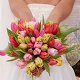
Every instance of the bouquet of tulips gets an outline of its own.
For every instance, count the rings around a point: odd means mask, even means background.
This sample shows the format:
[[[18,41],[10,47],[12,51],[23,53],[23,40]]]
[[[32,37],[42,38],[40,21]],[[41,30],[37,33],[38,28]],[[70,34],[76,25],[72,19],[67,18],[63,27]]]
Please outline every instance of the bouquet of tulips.
[[[44,22],[44,18],[41,22],[37,22],[34,17],[31,21],[27,22],[28,21],[21,19],[17,21],[19,22],[12,22],[11,25],[11,30],[9,29],[7,29],[7,31],[9,38],[9,42],[8,46],[5,51],[8,56],[12,57],[12,59],[7,61],[12,61],[17,60],[16,63],[17,66],[22,69],[23,68],[27,69],[26,70],[26,73],[30,76],[40,76],[43,71],[46,70],[49,74],[50,76],[50,70],[49,66],[61,66],[62,64],[62,60],[61,55],[65,54],[72,50],[72,47],[69,47],[69,46],[65,44],[65,37],[72,32],[73,32],[80,29],[80,28],[70,28],[66,30],[65,30],[56,23],[54,23],[50,21],[46,23]]]

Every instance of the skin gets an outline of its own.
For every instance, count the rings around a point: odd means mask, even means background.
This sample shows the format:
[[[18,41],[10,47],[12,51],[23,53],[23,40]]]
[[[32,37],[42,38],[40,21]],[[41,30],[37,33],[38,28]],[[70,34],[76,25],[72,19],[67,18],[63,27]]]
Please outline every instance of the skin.
[[[56,23],[59,23],[69,16],[70,12],[71,13],[75,0],[15,0],[17,1],[13,0],[9,0],[10,6],[12,11],[15,16],[19,18],[23,18],[29,21],[30,20],[32,19],[32,15],[31,12],[28,7],[27,4],[31,4],[35,3],[42,4],[48,4],[55,5],[56,6],[54,10],[53,9],[49,17],[48,16],[48,20],[50,20]]]

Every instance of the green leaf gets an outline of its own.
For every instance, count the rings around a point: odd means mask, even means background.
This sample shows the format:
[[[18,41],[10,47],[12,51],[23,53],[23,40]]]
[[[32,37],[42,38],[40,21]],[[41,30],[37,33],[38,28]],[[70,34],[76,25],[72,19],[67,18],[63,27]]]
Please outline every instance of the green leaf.
[[[7,31],[8,35],[14,35],[14,37],[17,37],[18,35],[7,28]]]
[[[67,30],[61,31],[59,35],[58,33],[57,36],[63,40],[66,36],[73,32],[78,31],[76,30],[80,30],[80,28],[70,28]]]
[[[14,61],[18,59],[17,57],[14,58],[6,61],[9,62]]]
[[[18,55],[20,59],[23,59],[24,54],[22,52],[18,51],[15,50],[17,49],[13,49],[14,52]]]
[[[26,53],[26,52],[20,49],[16,49],[17,52]]]
[[[7,28],[8,37],[9,36],[11,35],[14,36],[15,39],[18,43],[18,38],[17,40],[18,35],[14,32],[13,32]]]
[[[50,77],[50,69],[48,64],[45,60],[43,63],[45,68],[49,75]]]
[[[40,21],[38,29],[39,33],[41,30],[41,21]]]
[[[44,17],[43,15],[42,18],[42,26],[45,24]]]
[[[55,56],[51,56],[51,58],[57,59],[57,58],[61,57],[61,54],[56,54]]]

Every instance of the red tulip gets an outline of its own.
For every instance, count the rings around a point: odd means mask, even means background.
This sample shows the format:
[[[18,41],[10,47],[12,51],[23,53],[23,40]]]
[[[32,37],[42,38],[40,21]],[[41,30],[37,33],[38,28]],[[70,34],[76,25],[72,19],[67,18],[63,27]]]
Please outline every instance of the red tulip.
[[[58,33],[59,29],[59,25],[56,23],[55,23],[51,26],[53,27],[52,32],[54,35]]]
[[[48,44],[49,47],[53,47],[55,43],[55,40],[53,38]]]
[[[36,76],[39,75],[39,70],[40,69],[36,68],[35,69],[31,71],[32,75]]]
[[[10,36],[9,38],[10,42],[14,47],[18,47],[20,45],[18,43],[13,36]]]
[[[65,46],[61,46],[61,49],[60,47],[59,52],[60,54],[65,52],[66,51],[66,47]]]
[[[26,30],[26,27],[21,24],[18,24],[18,29],[21,31]]]
[[[18,57],[18,55],[12,51],[9,52],[12,57]]]
[[[45,33],[50,33],[51,35],[53,27],[52,28],[51,24],[48,23],[44,25],[44,29]]]
[[[29,48],[33,48],[34,47],[33,43],[29,42],[28,45]]]
[[[51,58],[48,60],[48,64],[52,66],[57,64],[57,61],[55,59]]]
[[[1,56],[5,56],[6,52],[4,50],[0,50],[0,54]]]
[[[49,56],[49,54],[45,52],[41,52],[40,54],[40,58],[45,59]]]

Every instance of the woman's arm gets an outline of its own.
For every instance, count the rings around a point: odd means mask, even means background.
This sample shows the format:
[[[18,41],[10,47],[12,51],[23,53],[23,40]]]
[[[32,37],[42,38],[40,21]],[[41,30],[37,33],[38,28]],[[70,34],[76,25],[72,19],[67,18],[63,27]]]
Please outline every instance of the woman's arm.
[[[28,20],[28,21],[32,19],[32,15],[28,7],[27,6],[26,2],[23,1],[25,0],[9,0],[10,6],[13,13],[16,17],[21,18]]]
[[[48,19],[49,20],[51,20],[56,23],[59,23],[63,20],[68,17],[72,10],[75,0],[61,0],[57,5],[53,11],[51,13]]]

